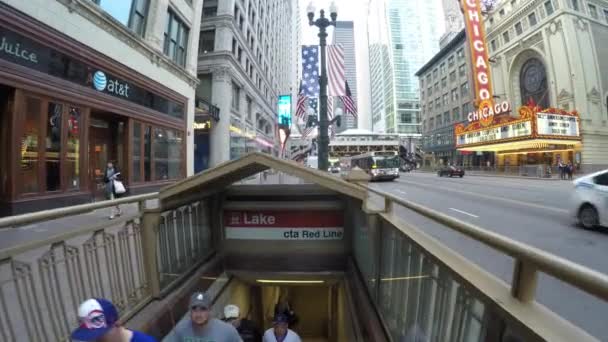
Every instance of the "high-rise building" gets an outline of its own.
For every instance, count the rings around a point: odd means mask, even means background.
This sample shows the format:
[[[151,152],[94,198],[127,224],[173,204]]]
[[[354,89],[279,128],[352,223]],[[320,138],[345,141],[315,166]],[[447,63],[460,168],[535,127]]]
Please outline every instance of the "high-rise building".
[[[333,31],[332,44],[343,46],[344,55],[345,77],[351,92],[353,101],[357,102],[357,72],[355,52],[354,29],[353,21],[338,21]],[[338,133],[346,130],[346,129],[357,128],[357,118],[351,114],[346,114],[344,110],[344,104],[336,97],[334,97],[334,108],[342,108],[344,114],[341,125],[337,130]]]
[[[203,1],[151,0],[102,1],[98,0],[1,0],[0,5],[0,26],[2,41],[0,60],[0,198],[0,216],[81,203],[103,196],[103,173],[107,161],[113,161],[121,171],[121,177],[133,194],[154,191],[193,172],[192,134],[195,96],[198,36]]]
[[[443,31],[443,18],[437,14],[442,13],[440,0],[421,1],[417,0],[370,0],[368,33],[369,39],[369,57],[371,92],[372,127],[374,132],[397,133],[404,137],[420,138],[421,134],[420,120],[419,85],[415,74],[424,63],[434,56],[439,49],[439,39]]]
[[[440,40],[440,48],[442,49],[460,33],[464,28],[464,22],[460,7],[458,0],[442,0],[442,5],[445,21],[445,32]]]
[[[201,42],[199,50],[198,77],[201,82],[197,90],[197,97],[212,106],[219,108],[220,121],[211,121],[211,127],[200,126],[207,131],[197,135],[197,148],[202,145],[202,152],[196,156],[207,162],[199,163],[202,169],[239,157],[248,152],[259,151],[277,155],[279,151],[279,141],[277,131],[277,103],[278,95],[291,93],[295,85],[293,69],[294,44],[292,30],[296,29],[293,13],[296,9],[296,0],[205,0],[203,6],[203,18],[201,26]],[[210,121],[204,116],[199,119],[204,122]]]

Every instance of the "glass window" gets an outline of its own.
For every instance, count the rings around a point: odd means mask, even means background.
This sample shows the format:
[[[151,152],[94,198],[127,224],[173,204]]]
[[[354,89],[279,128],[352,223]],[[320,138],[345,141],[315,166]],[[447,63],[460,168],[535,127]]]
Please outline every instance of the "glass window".
[[[81,108],[70,106],[67,121],[67,139],[66,170],[67,189],[79,189],[80,185],[80,129]]]
[[[596,6],[592,4],[588,4],[589,11],[591,16],[595,19],[598,19],[598,15],[597,8]]]
[[[252,119],[252,99],[248,97],[246,97],[247,111],[247,117],[249,120],[250,122]]]
[[[199,43],[199,54],[205,54],[214,51],[215,37],[215,32],[216,34],[215,28],[211,30],[204,30],[200,32]],[[233,49],[232,47],[233,54],[236,49],[236,40],[233,39]]]
[[[579,7],[578,0],[570,0],[571,7],[576,11],[580,10],[579,9]]]
[[[452,71],[450,74],[450,82],[454,82],[456,79],[456,71]]]
[[[132,164],[132,179],[133,183],[141,181],[141,163],[142,159],[141,156],[142,152],[141,145],[142,140],[141,137],[141,132],[142,128],[140,122],[135,122],[133,126]]]
[[[469,88],[468,83],[465,83],[461,85],[461,96],[464,97],[468,96],[469,94]]]
[[[551,1],[546,1],[544,4],[545,9],[547,16],[551,15],[554,11],[554,9],[553,5]]]
[[[61,159],[60,155],[61,149],[61,135],[62,117],[63,105],[57,103],[49,102],[48,107],[48,119],[46,123],[46,140],[45,144],[46,148],[45,152],[46,188],[47,191],[57,191],[61,189]]]
[[[530,26],[535,26],[537,24],[537,20],[536,15],[533,11],[532,13],[528,15],[528,18]]]
[[[466,68],[465,64],[463,64],[459,66],[459,75],[461,76],[465,76],[466,71],[465,67]]]
[[[139,35],[143,37],[145,30],[145,23],[148,10],[148,6],[149,0],[92,0],[106,12],[122,24],[130,28]]]
[[[189,29],[182,21],[172,10],[168,10],[167,15],[167,22],[164,35],[164,53],[172,60],[180,66],[185,66],[187,51],[187,45],[189,33]]]
[[[461,48],[457,51],[457,55],[458,59],[460,59],[464,58],[464,50],[465,49]]]
[[[150,125],[145,127],[144,138],[144,179],[146,182],[151,180],[151,129]]]
[[[203,18],[215,17],[217,15],[217,11],[218,7],[217,1],[209,0],[207,0],[203,2]]]
[[[492,40],[490,44],[492,45],[490,46],[493,53],[495,50],[496,52],[497,46],[495,38],[494,40]]]
[[[155,180],[166,180],[179,178],[180,174],[181,160],[181,151],[182,139],[181,134],[175,131],[162,128],[154,128],[154,141],[153,145],[154,153],[154,160]]]
[[[441,83],[442,88],[448,87],[447,86],[447,77],[443,77],[445,78],[442,78]]]
[[[519,22],[515,24],[515,28],[516,32],[517,35],[521,35],[523,33],[523,29],[522,24],[523,23]]]
[[[505,44],[509,42],[510,40],[509,31],[505,31],[503,34],[503,39]]]
[[[240,88],[237,84],[233,82],[232,85],[232,109],[233,109],[238,111],[240,108]]]
[[[604,173],[595,177],[594,178],[593,180],[595,184],[604,186],[608,186],[608,173]]]
[[[453,109],[453,120],[457,122],[458,121],[460,121],[460,109],[461,108],[457,107]]]
[[[24,122],[23,122],[21,146],[20,183],[22,193],[34,193],[39,192],[38,172],[39,168],[38,157],[39,159],[39,147],[40,125],[42,121],[41,114],[41,103],[40,99],[28,97],[25,104]]]
[[[603,10],[605,18],[605,20],[608,24],[608,9],[604,9],[606,10]]]

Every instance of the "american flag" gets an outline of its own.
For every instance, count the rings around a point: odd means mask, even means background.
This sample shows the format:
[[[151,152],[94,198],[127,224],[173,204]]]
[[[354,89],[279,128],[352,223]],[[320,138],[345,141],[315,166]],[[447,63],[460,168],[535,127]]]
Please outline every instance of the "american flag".
[[[319,46],[315,45],[304,45],[302,48],[302,68],[303,90],[303,94],[308,97],[318,97],[320,89],[319,80]]]
[[[328,92],[330,96],[346,96],[345,82],[346,82],[345,76],[344,53],[342,45],[331,45],[327,47],[328,57]]]
[[[308,107],[313,110],[313,115],[318,116],[318,98],[310,98],[308,102]],[[316,127],[317,126],[305,126],[301,133],[303,138],[307,137]]]
[[[306,105],[308,98],[307,96],[303,94],[304,89],[303,86],[303,81],[301,81],[300,88],[298,95],[296,110],[296,117],[302,117],[305,115],[306,111]]]
[[[352,95],[349,87],[347,82],[345,82],[346,92],[346,96],[341,96],[340,98],[342,101],[344,105],[344,109],[346,113],[350,113],[351,114],[356,118],[358,113],[357,106],[353,99],[352,100]]]

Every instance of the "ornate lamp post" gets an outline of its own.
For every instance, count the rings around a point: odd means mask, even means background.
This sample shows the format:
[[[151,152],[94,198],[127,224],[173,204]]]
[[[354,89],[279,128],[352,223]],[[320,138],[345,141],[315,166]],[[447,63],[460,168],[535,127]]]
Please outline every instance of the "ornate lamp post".
[[[329,141],[328,130],[329,124],[327,112],[327,85],[328,81],[327,77],[326,54],[326,42],[327,34],[326,29],[330,26],[335,26],[337,17],[337,8],[334,2],[330,5],[330,16],[331,20],[325,17],[325,12],[322,8],[320,11],[320,17],[314,20],[315,8],[311,2],[307,8],[307,13],[310,26],[315,26],[319,28],[319,32],[321,55],[321,66],[319,82],[320,88],[320,113],[319,128],[318,153],[318,169],[327,171],[329,166],[328,157]]]

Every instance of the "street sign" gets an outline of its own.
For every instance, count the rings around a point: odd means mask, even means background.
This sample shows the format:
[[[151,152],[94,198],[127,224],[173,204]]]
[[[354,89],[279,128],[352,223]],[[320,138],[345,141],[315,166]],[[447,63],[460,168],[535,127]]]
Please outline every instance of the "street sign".
[[[309,211],[301,210],[225,210],[224,215],[225,238],[241,240],[297,240],[301,241],[312,240],[343,240],[343,231],[344,221],[343,212],[339,210],[313,210]]]

